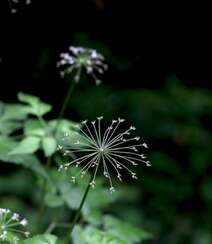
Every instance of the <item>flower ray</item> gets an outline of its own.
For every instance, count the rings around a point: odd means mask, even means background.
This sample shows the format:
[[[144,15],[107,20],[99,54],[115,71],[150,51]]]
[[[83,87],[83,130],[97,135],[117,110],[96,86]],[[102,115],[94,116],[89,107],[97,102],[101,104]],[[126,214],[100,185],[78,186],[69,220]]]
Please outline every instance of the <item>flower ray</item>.
[[[121,169],[125,170],[130,173],[132,178],[137,179],[136,173],[131,170],[131,166],[135,166],[142,162],[147,166],[151,166],[150,162],[146,160],[146,156],[139,151],[143,148],[147,148],[147,143],[142,143],[140,144],[136,141],[140,140],[140,137],[135,137],[129,138],[129,136],[136,128],[132,126],[120,133],[118,131],[119,126],[125,121],[122,119],[112,120],[109,127],[106,127],[105,131],[102,131],[101,126],[101,121],[103,118],[102,116],[97,118],[97,120],[92,121],[88,124],[87,120],[85,120],[80,124],[84,125],[84,128],[79,127],[79,140],[77,138],[73,145],[65,146],[58,145],[58,148],[67,154],[75,153],[76,158],[71,161],[60,166],[59,170],[65,169],[66,170],[70,167],[74,165],[77,167],[81,165],[81,169],[76,176],[70,177],[74,183],[76,178],[80,173],[82,178],[85,175],[87,171],[93,168],[93,174],[90,183],[91,187],[95,186],[96,182],[95,182],[97,174],[101,164],[103,167],[103,174],[108,180],[110,185],[109,189],[111,193],[115,191],[113,184],[112,178],[112,174],[109,170],[110,168],[107,166],[111,166],[111,169],[117,174],[117,178],[121,181],[122,180]],[[88,143],[81,142],[80,137],[83,135]],[[78,144],[83,146],[82,148],[78,146]]]

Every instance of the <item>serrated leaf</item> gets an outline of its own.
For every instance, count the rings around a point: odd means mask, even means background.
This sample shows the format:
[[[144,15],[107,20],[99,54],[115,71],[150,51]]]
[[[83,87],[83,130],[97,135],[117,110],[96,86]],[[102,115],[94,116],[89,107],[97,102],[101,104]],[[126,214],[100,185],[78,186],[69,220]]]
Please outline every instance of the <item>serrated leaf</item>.
[[[58,238],[56,236],[48,234],[44,234],[42,235],[38,235],[28,239],[21,241],[20,244],[58,244]]]
[[[136,227],[127,222],[121,221],[111,216],[106,216],[104,219],[105,225],[105,229],[110,233],[117,237],[122,239],[126,241],[126,243],[133,243],[138,242],[144,240],[150,239],[152,236],[150,233],[145,230],[141,228]]]
[[[46,157],[48,157],[52,155],[54,155],[52,154],[56,151],[57,145],[57,144],[56,140],[52,137],[44,137],[42,140],[42,146]]]
[[[24,125],[24,134],[27,136],[43,136],[45,135],[45,131],[40,121],[35,119],[30,119],[29,121],[28,119]]]
[[[29,154],[22,154],[10,155],[9,152],[11,152],[12,149],[16,147],[17,143],[17,142],[14,141],[7,137],[0,137],[0,160],[4,162],[12,163],[24,166],[24,167],[29,168],[35,172],[37,174],[48,179],[49,182],[52,186],[52,183],[46,171],[43,166],[39,161],[35,155]]]
[[[52,110],[52,106],[48,104],[41,101],[39,97],[34,96],[22,93],[20,93],[19,92],[18,97],[19,100],[28,104],[31,106],[30,113],[38,116],[42,116]]]
[[[4,114],[3,114],[2,118],[5,120],[9,120],[13,119],[14,120],[22,120],[26,119],[27,116],[30,110],[29,111],[29,106],[17,104],[5,104]]]
[[[61,198],[62,197],[52,193],[47,193],[45,197],[45,202],[46,206],[54,208],[57,207],[62,206],[64,203],[63,199]]]
[[[39,103],[35,106],[32,108],[31,113],[38,116],[42,116],[47,113],[51,111],[52,107],[51,105],[40,102],[41,103]]]
[[[22,128],[22,123],[18,121],[0,121],[0,133],[3,135],[8,135],[17,130]]]
[[[24,102],[31,105],[32,106],[36,105],[40,100],[39,97],[33,96],[34,95],[25,94],[21,92],[19,93],[18,94],[18,100],[22,102]]]
[[[59,126],[58,130],[61,132],[66,132],[74,128],[74,127],[77,123],[74,122],[69,120],[63,119],[59,121]],[[51,120],[50,122],[49,120],[49,124],[52,128],[54,130],[58,124],[58,120]]]
[[[9,155],[22,154],[29,154],[33,153],[38,150],[38,149],[40,145],[40,138],[31,136],[27,137],[20,142],[18,144],[9,154]]]
[[[81,226],[79,225],[75,225],[75,226],[72,233],[72,238],[73,244],[86,244],[86,243],[83,236],[83,230]]]
[[[83,232],[83,236],[87,244],[122,244],[126,244],[130,242],[125,242],[125,241],[111,234],[106,231],[102,231],[97,229],[98,228],[91,227],[87,227]]]
[[[26,119],[27,115],[29,112],[29,107],[24,105],[12,104],[5,104],[1,102],[0,103],[0,133],[2,133],[4,135],[8,135],[22,127],[22,120]]]

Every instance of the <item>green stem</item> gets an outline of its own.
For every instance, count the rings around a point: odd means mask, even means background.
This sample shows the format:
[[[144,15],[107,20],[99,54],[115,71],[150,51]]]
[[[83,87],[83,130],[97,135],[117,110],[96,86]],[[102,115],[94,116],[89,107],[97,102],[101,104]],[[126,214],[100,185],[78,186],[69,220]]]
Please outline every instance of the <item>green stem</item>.
[[[70,237],[74,228],[74,227],[78,220],[80,216],[81,211],[87,196],[91,186],[90,184],[91,182],[91,180],[90,180],[87,186],[81,201],[79,208],[78,208],[74,218],[67,233],[67,235],[65,239],[64,244],[69,244]]]
[[[43,185],[41,194],[41,204],[38,212],[38,216],[37,220],[38,226],[40,226],[41,220],[43,216],[45,209],[45,193],[47,189],[47,182],[44,178]],[[49,169],[51,164],[52,157],[48,157],[46,163],[46,168]]]
[[[44,232],[50,234],[51,233],[57,228],[64,228],[65,229],[70,227],[70,223],[65,223],[55,222],[53,221],[48,227],[46,231]]]
[[[69,101],[71,97],[71,95],[74,89],[75,84],[74,80],[73,82],[71,82],[67,93],[65,99],[58,117],[57,123],[55,129],[55,135],[57,131],[60,123],[63,117],[68,105]]]
[[[66,110],[72,93],[74,89],[75,81],[71,82],[67,93],[65,98],[60,112],[58,118],[55,129],[53,134],[55,135],[56,134],[60,124],[61,120],[62,119],[64,114]],[[43,189],[41,199],[41,204],[38,215],[38,223],[40,223],[45,210],[45,194],[47,186],[47,182],[44,178],[43,187]],[[52,162],[52,156],[51,156],[47,158],[46,165],[46,166],[47,171],[50,167]],[[42,123],[42,124],[44,123],[42,119],[40,117],[39,119]]]
[[[47,124],[45,120],[44,121],[43,117],[38,115],[37,117],[44,129],[48,128],[47,127]]]

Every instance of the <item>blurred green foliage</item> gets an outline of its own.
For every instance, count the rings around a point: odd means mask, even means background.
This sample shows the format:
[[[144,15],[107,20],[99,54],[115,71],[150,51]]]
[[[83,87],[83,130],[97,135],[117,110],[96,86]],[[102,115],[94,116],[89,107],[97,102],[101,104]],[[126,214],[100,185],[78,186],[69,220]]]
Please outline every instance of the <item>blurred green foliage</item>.
[[[62,140],[64,132],[69,134],[72,137],[76,137],[76,128],[74,129],[75,122],[64,119],[47,120],[45,116],[53,107],[43,102],[37,97],[19,92],[18,97],[19,101],[26,103],[26,105],[16,104],[7,104],[1,103],[1,108],[2,118],[0,122],[1,133],[0,134],[0,155],[1,165],[5,173],[0,176],[0,190],[1,208],[10,208],[15,211],[20,213],[29,219],[31,237],[19,243],[34,243],[45,244],[49,243],[56,244],[63,243],[63,238],[78,207],[86,187],[92,175],[87,174],[83,179],[78,179],[75,185],[70,183],[70,172],[66,172],[62,173],[58,171],[59,164],[67,159],[57,153],[57,145],[61,143],[70,143]],[[73,244],[94,243],[111,243],[118,244],[137,243],[152,238],[152,235],[144,229],[139,211],[134,205],[140,193],[136,187],[130,186],[124,186],[115,194],[111,195],[105,185],[104,179],[99,178],[95,189],[90,191],[82,210],[80,221],[77,228],[79,235],[74,234],[73,239]],[[53,163],[52,167],[44,162],[48,161],[52,155]],[[39,210],[42,205],[42,200],[45,206],[45,213]],[[71,172],[73,175],[78,169],[73,168]],[[45,232],[45,234],[37,235],[35,234]],[[9,162],[11,167],[6,167]],[[11,165],[16,165],[15,170]]]
[[[139,166],[137,175],[141,179],[135,182],[126,179],[124,184],[120,185],[117,192],[111,196],[108,192],[103,179],[99,178],[96,188],[90,192],[81,213],[81,218],[73,233],[73,244],[112,244],[155,243],[162,244],[166,243],[177,244],[212,244],[212,169],[211,165],[212,153],[212,135],[211,131],[212,111],[212,100],[211,91],[201,88],[187,87],[174,76],[167,78],[162,88],[122,88],[104,83],[97,87],[88,85],[84,82],[78,86],[77,91],[71,99],[70,110],[74,109],[83,119],[93,119],[102,114],[108,121],[121,116],[137,127],[138,132],[150,146],[148,153],[153,167],[149,168]],[[21,243],[60,244],[69,223],[73,218],[89,179],[89,175],[74,185],[70,183],[70,174],[60,174],[57,169],[63,158],[56,153],[56,145],[60,142],[61,136],[64,132],[69,132],[74,138],[73,127],[76,123],[67,119],[60,120],[59,130],[54,134],[58,122],[57,118],[48,120],[44,117],[55,107],[43,102],[39,98],[28,94],[18,93],[19,104],[6,104],[0,101],[0,160],[3,173],[0,177],[0,207],[7,207],[23,214],[29,219],[31,234],[44,233],[40,235],[36,235]],[[77,33],[73,39],[73,43],[96,48],[102,52],[117,70],[122,71],[130,67],[130,62],[114,57],[105,44],[91,41],[84,33]],[[41,203],[41,194],[45,191],[44,201],[46,208],[45,215],[41,216],[37,225],[38,207]],[[47,49],[40,62],[39,68],[45,70],[50,60],[50,54]],[[45,167],[45,160],[53,155],[53,165],[50,169]],[[43,179],[47,180],[46,190],[43,184]]]
[[[120,116],[129,119],[132,123],[136,125],[139,134],[143,136],[150,146],[149,152],[153,167],[150,169],[140,168],[140,174],[142,178],[142,182],[136,186],[139,190],[142,197],[137,199],[137,204],[144,217],[143,221],[149,226],[158,238],[158,243],[200,243],[207,244],[212,243],[211,230],[212,209],[211,206],[212,186],[211,163],[212,156],[211,152],[212,144],[211,124],[212,108],[212,96],[209,90],[201,88],[189,88],[184,85],[174,76],[167,79],[162,89],[122,89],[104,84],[100,87],[94,88],[87,90],[81,86],[81,91],[72,99],[72,105],[83,118],[91,119],[98,115],[103,115],[108,119]],[[81,99],[82,96],[87,98]]]

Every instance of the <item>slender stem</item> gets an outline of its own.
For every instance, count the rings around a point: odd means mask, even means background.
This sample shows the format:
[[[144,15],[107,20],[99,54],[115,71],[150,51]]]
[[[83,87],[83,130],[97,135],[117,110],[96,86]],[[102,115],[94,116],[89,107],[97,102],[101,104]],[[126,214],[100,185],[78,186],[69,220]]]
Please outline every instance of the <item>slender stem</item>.
[[[47,127],[47,124],[45,120],[44,120],[42,116],[38,115],[37,117],[44,129],[48,128]]]
[[[67,108],[71,95],[74,89],[75,84],[74,80],[73,82],[70,82],[70,85],[64,101],[58,117],[57,123],[55,129],[55,135],[57,131],[62,118],[63,118],[65,112]]]
[[[71,224],[69,230],[68,228],[67,236],[66,236],[64,244],[69,244],[70,237],[75,225],[77,222],[80,216],[81,211],[84,204],[87,196],[91,186],[90,182],[91,184],[92,177],[88,184],[85,191],[80,204],[78,209],[77,210],[77,211]]]
[[[56,227],[56,222],[54,222],[50,223],[50,224],[45,232],[46,233],[52,233],[52,232]]]
[[[40,226],[41,220],[45,210],[45,194],[47,187],[47,183],[46,179],[44,179],[43,184],[41,195],[41,204],[38,212],[37,223],[38,221],[38,226]],[[49,169],[51,164],[52,158],[53,157],[48,157],[46,163],[46,168]]]
[[[49,233],[49,234],[53,232],[55,230],[53,229],[60,228],[64,228],[65,229],[70,227],[70,223],[65,223],[55,222],[53,221],[48,227],[46,231],[45,232],[45,233]]]
[[[72,93],[74,89],[75,81],[71,82],[67,93],[65,98],[60,112],[58,118],[55,129],[53,135],[56,135],[58,129],[62,118],[66,110]],[[43,187],[43,189],[41,199],[41,204],[38,215],[38,223],[42,222],[41,221],[41,219],[45,209],[45,194],[47,186],[47,182],[44,178]],[[46,165],[46,166],[47,171],[50,167],[52,162],[52,156],[51,156],[47,158]],[[39,119],[42,123],[43,124],[44,122],[40,117]]]

